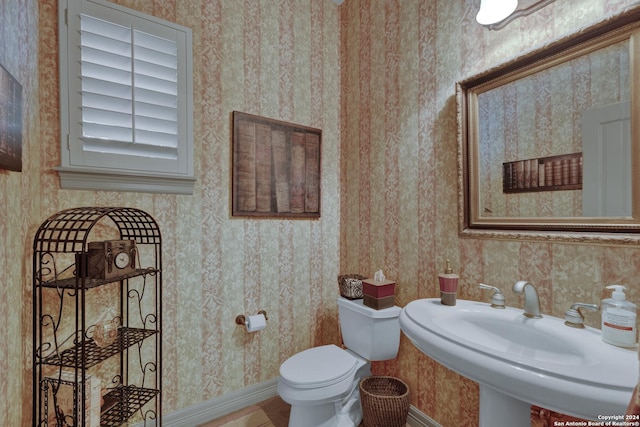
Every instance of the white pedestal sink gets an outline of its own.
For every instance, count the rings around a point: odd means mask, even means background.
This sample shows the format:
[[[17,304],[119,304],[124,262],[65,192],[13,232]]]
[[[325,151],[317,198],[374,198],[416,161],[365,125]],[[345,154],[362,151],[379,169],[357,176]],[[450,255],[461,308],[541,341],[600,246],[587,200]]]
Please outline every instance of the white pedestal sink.
[[[401,329],[417,348],[446,367],[480,384],[480,427],[508,427],[530,425],[530,405],[535,404],[545,408],[581,418],[599,420],[599,416],[624,414],[638,379],[638,360],[636,350],[619,348],[602,342],[600,330],[592,328],[578,329],[565,326],[563,320],[551,316],[535,319],[525,317],[522,310],[512,308],[496,309],[485,303],[458,299],[457,306],[443,306],[438,299],[421,299],[409,303],[402,311],[400,317]]]

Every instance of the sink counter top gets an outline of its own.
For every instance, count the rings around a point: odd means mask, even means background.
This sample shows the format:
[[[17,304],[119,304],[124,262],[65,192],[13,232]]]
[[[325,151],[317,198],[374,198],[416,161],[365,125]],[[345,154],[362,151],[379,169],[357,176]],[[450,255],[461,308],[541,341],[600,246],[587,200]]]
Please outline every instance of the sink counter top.
[[[512,308],[496,309],[485,303],[459,299],[456,306],[443,306],[438,299],[422,299],[410,302],[402,311],[400,318],[401,329],[414,345],[424,353],[450,369],[481,384],[495,389],[511,397],[570,415],[595,420],[602,415],[623,415],[638,378],[638,363],[637,350],[616,347],[602,342],[600,330],[588,327],[581,329],[567,327],[562,319],[545,315],[539,319],[525,317],[522,310]]]

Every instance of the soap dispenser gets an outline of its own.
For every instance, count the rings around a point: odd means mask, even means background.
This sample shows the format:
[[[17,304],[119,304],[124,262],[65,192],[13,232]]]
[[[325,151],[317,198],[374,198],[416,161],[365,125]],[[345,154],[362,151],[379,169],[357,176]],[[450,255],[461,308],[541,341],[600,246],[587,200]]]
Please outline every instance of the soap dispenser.
[[[624,291],[627,287],[620,285],[609,285],[606,289],[613,289],[612,298],[602,300],[602,322],[601,329],[603,342],[622,347],[633,347],[636,345],[637,337],[636,325],[637,311],[636,305],[627,300]]]
[[[450,261],[448,258],[446,261],[446,267],[444,273],[438,274],[440,288],[441,298],[441,304],[449,306],[456,306],[457,291],[459,276],[453,273],[453,270],[450,265]]]

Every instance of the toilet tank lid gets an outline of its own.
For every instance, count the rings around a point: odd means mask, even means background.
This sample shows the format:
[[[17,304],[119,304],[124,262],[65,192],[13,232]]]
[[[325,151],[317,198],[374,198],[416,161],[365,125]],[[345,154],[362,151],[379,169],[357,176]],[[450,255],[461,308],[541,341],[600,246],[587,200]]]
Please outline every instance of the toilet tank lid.
[[[350,300],[343,297],[338,297],[338,305],[355,311],[366,316],[373,318],[390,318],[399,317],[401,311],[401,307],[395,306],[383,309],[378,310],[364,305],[363,299]]]

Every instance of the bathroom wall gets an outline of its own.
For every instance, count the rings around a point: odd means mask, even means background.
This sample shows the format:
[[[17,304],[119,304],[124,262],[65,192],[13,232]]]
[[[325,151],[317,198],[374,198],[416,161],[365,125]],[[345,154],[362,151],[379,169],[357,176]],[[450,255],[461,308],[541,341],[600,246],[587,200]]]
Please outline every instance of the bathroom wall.
[[[513,281],[524,277],[539,286],[544,311],[560,316],[569,302],[600,300],[603,285],[619,281],[632,288],[631,299],[640,303],[640,248],[459,239],[457,234],[456,159],[454,82],[633,3],[619,0],[559,0],[534,16],[520,19],[498,33],[485,30],[473,22],[478,0],[348,0],[339,8],[328,0],[161,0],[120,0],[116,2],[194,28],[195,131],[197,184],[194,196],[60,190],[55,166],[59,164],[56,0],[13,0],[0,2],[0,61],[23,85],[23,173],[0,171],[0,348],[0,425],[29,425],[31,417],[31,253],[34,231],[47,216],[63,208],[86,205],[122,205],[145,209],[161,223],[164,242],[164,410],[169,413],[277,376],[279,364],[293,353],[318,344],[339,342],[335,302],[337,273],[372,273],[380,267],[399,283],[398,302],[403,305],[415,298],[437,296],[436,277],[448,257],[461,275],[461,298],[487,299],[475,286],[479,280],[508,289]],[[229,218],[230,111],[238,110],[322,128],[322,219],[315,221],[247,220]],[[400,376],[411,385],[412,403],[445,426],[477,424],[477,386],[428,360],[403,339],[398,361],[376,364],[375,371]],[[232,322],[238,312],[252,313],[261,307],[269,312],[268,330],[247,336]],[[521,305],[521,301],[507,293],[508,305]],[[589,315],[588,324],[597,326],[600,315]]]
[[[25,329],[30,326],[30,299],[26,291],[30,285],[24,275],[30,267],[30,260],[27,256],[29,220],[32,211],[38,211],[40,206],[39,191],[35,191],[33,199],[27,195],[31,189],[37,189],[40,178],[40,173],[27,174],[0,170],[0,326],[0,373],[0,396],[0,425],[26,425],[30,419],[22,416],[30,413],[30,393],[25,384],[31,360],[24,356],[30,348],[31,335]],[[39,126],[37,65],[38,38],[28,36],[37,33],[37,3],[33,1],[19,1],[11,2],[1,1],[0,6],[0,63],[22,85],[23,131],[23,147],[33,144],[33,134]],[[32,170],[39,163],[40,153],[36,152],[29,156],[23,156],[23,171]]]
[[[526,279],[538,286],[543,311],[560,317],[571,303],[578,301],[597,303],[604,296],[603,285],[620,282],[630,288],[630,299],[640,303],[640,248],[580,244],[576,245],[535,242],[462,239],[458,238],[457,165],[455,83],[626,7],[636,1],[606,0],[559,0],[531,16],[518,19],[501,31],[489,31],[474,22],[479,0],[409,0],[383,1],[347,0],[341,10],[343,36],[341,40],[342,76],[341,184],[341,273],[355,272],[369,275],[381,268],[398,283],[397,304],[404,305],[413,299],[438,296],[437,274],[442,271],[448,257],[461,278],[460,297],[487,301],[489,296],[476,288],[480,280],[505,290],[508,305],[520,307],[523,301],[509,292],[515,280]],[[407,340],[403,338],[398,360],[376,364],[374,372],[398,376],[410,384],[411,403],[444,426],[473,426],[478,424],[478,386],[440,366],[416,350]],[[600,314],[587,315],[587,324],[599,327]]]
[[[24,118],[23,173],[0,171],[0,380],[0,426],[18,426],[31,424],[31,253],[35,230],[50,214],[69,207],[99,205],[133,206],[149,212],[160,224],[163,240],[164,293],[163,318],[163,408],[166,414],[278,376],[279,364],[292,354],[315,345],[339,341],[335,300],[339,260],[339,8],[331,2],[311,0],[251,1],[221,0],[119,0],[115,2],[193,28],[195,118],[196,188],[193,196],[61,190],[55,168],[59,163],[57,0],[0,0],[0,61],[23,85]],[[322,129],[322,217],[318,220],[251,220],[230,218],[231,112],[237,110]],[[254,313],[265,308],[269,318],[267,330],[249,336],[233,322],[238,313]]]

